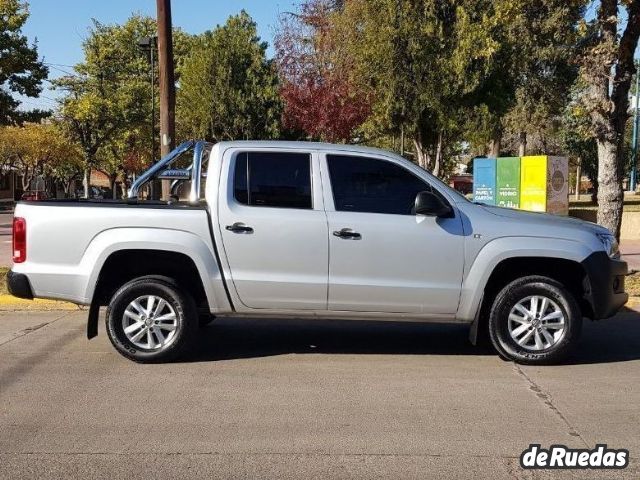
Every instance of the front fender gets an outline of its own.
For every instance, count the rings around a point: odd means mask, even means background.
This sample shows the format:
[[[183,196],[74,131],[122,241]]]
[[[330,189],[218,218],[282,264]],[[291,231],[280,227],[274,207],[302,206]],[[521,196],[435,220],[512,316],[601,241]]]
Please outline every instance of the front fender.
[[[127,228],[110,229],[101,232],[92,239],[85,251],[80,262],[80,270],[86,273],[87,278],[84,298],[92,300],[100,272],[108,257],[115,252],[123,250],[157,250],[175,252],[187,255],[192,259],[201,278],[209,306],[212,311],[222,311],[229,310],[230,306],[225,291],[221,272],[214,253],[210,247],[198,236],[187,231],[151,228]]]
[[[498,238],[487,243],[479,252],[475,258],[463,282],[458,311],[456,317],[463,321],[474,321],[480,307],[486,285],[495,267],[502,261],[510,258],[525,257],[533,257],[556,258],[581,262],[594,252],[586,245],[577,241],[540,237],[521,237],[515,236]]]

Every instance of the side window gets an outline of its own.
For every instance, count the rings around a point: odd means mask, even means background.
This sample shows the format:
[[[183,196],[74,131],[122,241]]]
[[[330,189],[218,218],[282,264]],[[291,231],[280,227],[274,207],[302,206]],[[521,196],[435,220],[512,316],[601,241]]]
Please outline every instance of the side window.
[[[364,157],[341,155],[328,155],[327,159],[336,211],[345,211],[405,215],[412,215],[416,196],[418,192],[432,190],[428,184],[405,169],[388,161]]]
[[[243,205],[287,208],[306,209],[312,209],[311,174],[311,159],[309,154],[277,152],[242,152],[237,155],[236,159],[234,177],[234,198]]]

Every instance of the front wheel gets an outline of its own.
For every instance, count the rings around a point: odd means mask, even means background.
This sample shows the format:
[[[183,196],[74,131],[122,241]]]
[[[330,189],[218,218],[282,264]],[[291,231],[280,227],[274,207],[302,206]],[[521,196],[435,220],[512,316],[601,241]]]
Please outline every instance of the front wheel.
[[[529,276],[515,280],[503,288],[494,301],[489,318],[489,332],[492,343],[500,355],[504,358],[525,364],[546,364],[558,362],[565,358],[578,341],[582,325],[582,315],[575,299],[560,283],[550,278],[539,276]]]
[[[171,360],[182,354],[190,344],[198,327],[198,318],[196,308],[192,298],[171,281],[155,277],[141,277],[124,284],[113,296],[107,310],[106,327],[109,338],[116,349],[127,358],[139,362],[162,362]]]

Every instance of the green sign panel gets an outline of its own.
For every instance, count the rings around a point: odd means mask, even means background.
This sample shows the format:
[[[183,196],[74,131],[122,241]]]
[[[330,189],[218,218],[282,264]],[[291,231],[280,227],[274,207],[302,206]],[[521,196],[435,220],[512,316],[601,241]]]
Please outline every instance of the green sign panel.
[[[520,157],[502,157],[497,159],[496,171],[496,205],[502,207],[515,208],[519,208],[520,192]]]

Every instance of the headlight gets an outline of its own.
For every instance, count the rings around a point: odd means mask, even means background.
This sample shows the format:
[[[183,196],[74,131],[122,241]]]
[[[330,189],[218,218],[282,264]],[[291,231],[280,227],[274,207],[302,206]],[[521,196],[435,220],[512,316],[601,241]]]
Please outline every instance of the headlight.
[[[606,252],[607,252],[610,257],[616,257],[619,253],[619,247],[618,243],[616,239],[612,234],[608,233],[597,233],[596,235],[602,243]]]

